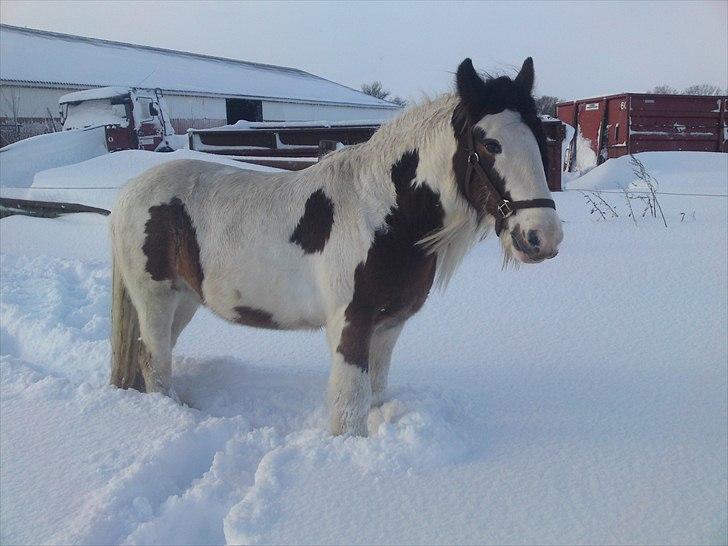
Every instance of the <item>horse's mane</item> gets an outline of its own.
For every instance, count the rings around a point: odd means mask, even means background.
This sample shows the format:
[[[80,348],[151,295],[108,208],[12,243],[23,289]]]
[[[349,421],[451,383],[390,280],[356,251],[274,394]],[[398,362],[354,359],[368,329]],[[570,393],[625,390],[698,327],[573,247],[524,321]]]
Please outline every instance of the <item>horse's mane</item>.
[[[368,142],[347,148],[325,157],[319,165],[329,170],[328,174],[335,179],[344,175],[352,176],[356,172],[367,173],[370,184],[382,180],[390,181],[391,167],[403,153],[412,149],[438,151],[438,147],[447,146],[446,138],[452,138],[454,144],[454,130],[451,123],[453,114],[459,99],[455,94],[449,93],[434,98],[424,97],[422,101],[408,108],[398,116],[382,125]],[[429,253],[437,253],[437,287],[445,288],[470,248],[489,234],[492,227],[492,219],[485,217],[479,220],[475,212],[459,191],[452,172],[450,180],[440,180],[432,189],[440,193],[440,197],[446,199],[449,205],[447,221],[443,227],[425,236],[417,243]],[[437,159],[452,162],[452,155],[439,154]],[[361,188],[362,199],[366,201],[369,192]],[[425,180],[415,180],[414,184],[420,184]]]
[[[489,216],[479,217],[458,190],[453,171],[451,180],[441,182],[438,187],[440,193],[449,193],[448,200],[450,207],[446,224],[441,228],[423,237],[418,244],[429,252],[437,254],[437,288],[445,288],[473,245],[487,237],[492,230],[493,222]],[[456,95],[451,93],[434,98],[425,97],[422,102],[407,110],[402,115],[383,126],[375,136],[384,145],[390,145],[404,134],[416,135],[421,146],[443,144],[434,140],[445,136],[454,138],[454,129],[452,125],[452,118],[459,99]],[[507,253],[504,253],[504,268],[511,262]],[[452,162],[452,157],[448,155],[447,160]]]

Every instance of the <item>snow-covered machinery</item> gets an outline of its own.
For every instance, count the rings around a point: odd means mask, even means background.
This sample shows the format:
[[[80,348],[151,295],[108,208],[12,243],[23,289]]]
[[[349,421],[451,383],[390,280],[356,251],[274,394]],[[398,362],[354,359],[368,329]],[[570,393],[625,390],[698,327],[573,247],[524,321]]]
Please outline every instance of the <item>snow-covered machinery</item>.
[[[60,112],[64,131],[84,129],[101,126],[105,128],[106,149],[110,152],[128,149],[140,149],[152,151],[167,151],[172,149],[167,138],[174,134],[169,118],[167,107],[160,89],[125,88],[121,87],[105,87],[69,93],[59,98]]]
[[[27,187],[31,185],[35,174],[39,171],[81,162],[111,152],[132,149],[155,151],[172,151],[171,137],[174,133],[169,118],[167,106],[160,90],[117,87],[106,87],[75,92],[62,96],[59,100],[60,111],[63,124],[62,131],[34,136],[14,143],[0,149],[0,185],[11,187]]]

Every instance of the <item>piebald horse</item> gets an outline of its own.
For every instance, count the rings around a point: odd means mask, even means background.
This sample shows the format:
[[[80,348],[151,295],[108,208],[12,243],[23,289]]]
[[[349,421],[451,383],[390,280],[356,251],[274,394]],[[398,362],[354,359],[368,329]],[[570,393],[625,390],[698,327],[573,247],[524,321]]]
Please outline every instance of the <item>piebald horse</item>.
[[[113,384],[176,397],[171,382],[172,348],[201,303],[226,320],[251,327],[291,330],[325,328],[332,364],[329,385],[330,425],[332,434],[366,435],[366,419],[371,406],[382,403],[393,349],[406,321],[422,307],[435,280],[445,285],[470,247],[495,229],[507,260],[534,263],[555,256],[563,234],[545,179],[545,138],[532,96],[534,77],[533,61],[528,57],[516,77],[480,78],[468,58],[458,66],[455,92],[411,108],[380,128],[368,142],[338,150],[303,171],[264,173],[195,160],[175,160],[150,169],[122,188],[111,218],[114,276],[112,326]],[[118,308],[124,304],[129,311],[125,316]],[[128,348],[138,339],[138,349]]]

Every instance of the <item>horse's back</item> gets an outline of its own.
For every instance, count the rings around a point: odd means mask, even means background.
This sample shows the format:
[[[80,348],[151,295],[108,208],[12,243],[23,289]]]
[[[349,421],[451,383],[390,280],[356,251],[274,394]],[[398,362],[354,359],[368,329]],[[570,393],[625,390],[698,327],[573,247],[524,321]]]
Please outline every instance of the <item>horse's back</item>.
[[[247,178],[259,178],[262,173],[250,171],[227,165],[192,159],[176,159],[150,168],[131,180],[122,189],[117,200],[117,206],[123,207],[143,203],[152,203],[156,200],[172,197],[176,197],[190,201],[194,192],[201,192],[205,193],[206,187],[226,180],[244,184]]]
[[[246,323],[241,317],[242,310],[256,309],[257,316],[272,316],[279,327],[318,327],[323,321],[313,260],[305,259],[301,247],[290,240],[304,210],[308,192],[305,180],[299,180],[293,172],[267,173],[194,160],[175,160],[148,170],[132,181],[121,191],[112,215],[112,233],[115,256],[120,257],[127,276],[144,284],[148,272],[153,280],[172,280],[182,277],[212,310],[227,319]]]

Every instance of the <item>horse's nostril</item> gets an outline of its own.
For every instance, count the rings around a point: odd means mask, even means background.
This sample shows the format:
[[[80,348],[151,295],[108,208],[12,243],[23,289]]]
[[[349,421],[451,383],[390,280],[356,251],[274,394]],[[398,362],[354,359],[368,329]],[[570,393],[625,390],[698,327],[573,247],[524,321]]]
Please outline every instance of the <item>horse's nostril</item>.
[[[529,245],[537,249],[540,245],[540,241],[537,230],[529,230],[527,240]]]

